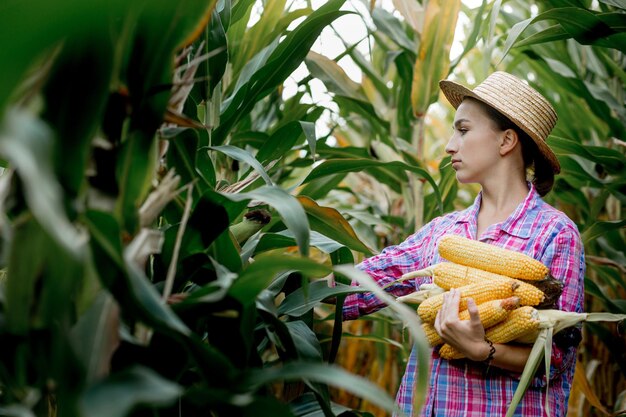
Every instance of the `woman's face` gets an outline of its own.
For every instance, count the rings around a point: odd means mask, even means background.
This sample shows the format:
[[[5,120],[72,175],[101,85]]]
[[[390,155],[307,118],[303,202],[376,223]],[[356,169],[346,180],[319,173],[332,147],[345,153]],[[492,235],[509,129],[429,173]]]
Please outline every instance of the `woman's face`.
[[[456,173],[457,180],[462,183],[482,183],[494,172],[494,168],[500,160],[500,142],[499,138],[504,132],[498,131],[494,124],[484,111],[481,104],[472,99],[465,99],[459,106],[456,113],[454,123],[454,132],[445,149],[447,153],[451,155],[452,166]]]

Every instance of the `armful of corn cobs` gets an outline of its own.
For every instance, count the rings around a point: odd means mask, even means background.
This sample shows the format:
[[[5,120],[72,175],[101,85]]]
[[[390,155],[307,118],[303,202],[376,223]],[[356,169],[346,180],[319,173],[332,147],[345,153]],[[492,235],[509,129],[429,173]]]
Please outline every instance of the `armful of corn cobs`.
[[[419,305],[417,312],[423,322],[423,329],[430,344],[436,346],[442,345],[438,354],[445,359],[459,359],[465,357],[451,346],[444,343],[432,325],[443,301],[443,294],[452,288],[461,289],[460,317],[463,321],[469,319],[467,309],[467,298],[473,298],[478,307],[479,315],[488,339],[494,343],[520,343],[533,344],[542,328],[552,328],[554,334],[584,321],[620,321],[626,319],[626,315],[603,313],[579,313],[562,311],[554,308],[563,288],[561,282],[550,276],[548,268],[540,262],[524,254],[454,235],[446,235],[440,239],[438,248],[441,256],[451,262],[443,262],[422,270],[405,274],[400,281],[431,275],[434,284],[423,285],[418,292],[397,298],[402,302]]]

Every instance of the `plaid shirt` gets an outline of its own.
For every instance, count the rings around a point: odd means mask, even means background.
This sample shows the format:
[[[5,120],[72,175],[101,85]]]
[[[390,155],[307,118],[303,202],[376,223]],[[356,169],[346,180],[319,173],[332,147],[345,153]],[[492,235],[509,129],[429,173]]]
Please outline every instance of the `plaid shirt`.
[[[552,275],[564,283],[563,293],[557,304],[557,309],[582,312],[584,291],[583,280],[585,269],[583,246],[576,226],[566,215],[545,203],[532,186],[528,196],[504,222],[492,225],[480,237],[481,241],[524,253],[549,266]],[[431,358],[430,381],[426,404],[419,415],[426,417],[482,416],[504,416],[518,384],[520,375],[491,366],[487,373],[483,365],[467,360],[442,360],[434,349]],[[483,194],[479,194],[473,205],[463,211],[451,213],[435,219],[399,245],[386,248],[380,254],[363,261],[358,267],[368,273],[382,286],[391,282],[405,273],[444,261],[438,254],[436,242],[443,234],[455,234],[474,239],[476,235],[476,221]],[[576,347],[561,348],[553,342],[548,402],[551,416],[565,416],[576,360]],[[545,376],[537,375],[518,406],[515,416],[545,416]],[[413,387],[418,366],[414,352],[412,352],[396,399],[402,410],[409,416],[418,415],[418,410],[413,410]],[[360,293],[347,296],[343,310],[344,320],[353,319],[386,306],[370,293]],[[397,297],[412,292],[422,283],[431,282],[429,277],[392,285],[388,290]]]

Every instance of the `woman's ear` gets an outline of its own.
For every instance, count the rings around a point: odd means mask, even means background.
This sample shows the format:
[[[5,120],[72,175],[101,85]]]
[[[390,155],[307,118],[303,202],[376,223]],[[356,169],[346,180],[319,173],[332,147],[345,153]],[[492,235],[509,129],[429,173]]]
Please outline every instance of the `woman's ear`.
[[[514,150],[519,142],[519,137],[517,133],[514,129],[507,129],[501,133],[502,135],[500,139],[500,155],[504,156],[508,154]]]

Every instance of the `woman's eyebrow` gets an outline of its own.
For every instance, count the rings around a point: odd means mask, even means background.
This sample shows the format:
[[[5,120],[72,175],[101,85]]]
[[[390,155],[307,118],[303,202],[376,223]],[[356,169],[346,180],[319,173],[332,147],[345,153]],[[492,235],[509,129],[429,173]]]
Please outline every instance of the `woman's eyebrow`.
[[[467,119],[459,119],[454,121],[453,127],[457,127],[464,122],[469,122],[469,120]]]

